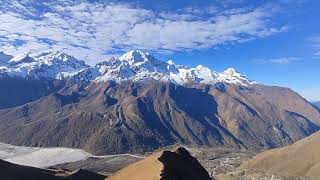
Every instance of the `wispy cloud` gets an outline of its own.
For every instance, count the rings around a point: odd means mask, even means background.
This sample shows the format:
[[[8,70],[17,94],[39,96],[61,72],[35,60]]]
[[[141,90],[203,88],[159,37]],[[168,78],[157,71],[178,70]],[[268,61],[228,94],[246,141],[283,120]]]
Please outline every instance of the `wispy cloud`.
[[[315,58],[320,58],[320,50],[319,50],[315,52],[314,53]]]
[[[300,91],[300,94],[305,98],[311,102],[313,102],[320,101],[320,88],[310,88],[308,89],[304,89]]]
[[[320,35],[315,35],[307,39],[308,43],[310,43],[313,51],[313,58],[320,58]]]
[[[1,2],[0,9],[0,50],[6,51],[13,54],[25,51],[34,51],[48,49],[63,50],[72,54],[79,58],[88,60],[91,63],[102,60],[106,54],[114,54],[131,49],[138,49],[149,50],[157,52],[168,52],[210,48],[222,45],[245,42],[253,39],[265,37],[287,30],[286,26],[278,25],[273,25],[270,20],[273,16],[268,7],[244,8],[220,12],[213,7],[207,8],[205,17],[197,8],[188,8],[175,12],[156,12],[148,9],[122,4],[91,3],[87,2],[78,3],[67,1],[52,1],[39,3],[39,1],[17,1],[12,0]]]
[[[298,62],[302,59],[301,58],[293,57],[282,57],[280,58],[261,59],[255,59],[254,62],[262,64],[273,64],[286,65]]]

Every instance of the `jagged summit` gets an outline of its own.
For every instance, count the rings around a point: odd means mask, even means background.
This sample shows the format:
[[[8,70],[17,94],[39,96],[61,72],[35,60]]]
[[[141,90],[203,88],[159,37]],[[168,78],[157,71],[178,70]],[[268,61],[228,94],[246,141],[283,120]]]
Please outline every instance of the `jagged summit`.
[[[239,74],[234,68],[229,68],[227,69],[223,72],[223,73],[227,75],[233,76]]]
[[[8,64],[4,64],[1,69],[0,75],[15,76],[26,78],[36,78],[36,79],[40,78],[61,79],[75,75],[82,70],[90,67],[83,61],[77,60],[77,59],[65,53],[58,51],[54,52],[49,52],[33,53],[35,54],[29,53],[23,53],[16,56],[10,59]]]
[[[165,81],[169,81],[178,84],[182,85],[190,83],[195,83],[214,84],[218,82],[232,83],[242,85],[249,85],[255,83],[248,79],[243,75],[237,72],[231,68],[222,73],[218,73],[211,70],[207,67],[200,65],[194,68],[190,68],[182,65],[176,65],[171,59],[167,62],[162,61],[157,59],[149,53],[146,53],[139,50],[133,50],[126,53],[118,58],[112,58],[103,62],[99,63],[96,67],[101,74],[97,76],[94,80],[96,82],[100,82],[108,80],[113,80],[119,82],[128,80],[139,81],[149,79]]]
[[[243,83],[246,84],[254,84],[255,82],[250,80],[244,75],[238,72],[233,68],[228,68],[223,72],[219,74],[219,81],[220,81],[233,84]]]
[[[130,65],[137,63],[139,63],[140,61],[140,63],[148,61],[155,59],[150,53],[146,52],[146,53],[142,51],[138,50],[132,50],[124,54],[120,57],[119,56],[119,60],[125,61],[129,62]]]
[[[176,64],[171,60],[167,62],[159,60],[149,53],[138,50],[132,50],[119,57],[114,57],[98,63],[93,67],[86,65],[84,61],[79,60],[72,56],[60,51],[51,52],[29,53],[24,53],[13,58],[0,54],[0,60],[3,55],[4,62],[1,65],[1,70],[0,75],[19,76],[33,78],[52,78],[61,79],[72,76],[83,80],[96,82],[97,83],[111,80],[112,81],[120,82],[129,80],[134,81],[140,81],[149,79],[161,81],[168,81],[182,85],[192,83],[214,84],[218,82],[222,82],[243,85],[249,85],[254,83],[231,67],[222,73],[217,73],[202,65],[192,68]],[[4,63],[10,59],[8,65]]]
[[[82,63],[84,66],[86,62],[78,60],[74,57],[62,51],[55,51],[53,52],[48,52],[36,54],[33,54],[32,56],[39,61],[42,61],[46,63],[51,64],[54,62],[52,61],[59,61],[63,62],[72,61],[77,61],[78,63]]]
[[[168,59],[167,64],[171,65],[175,65],[174,64],[173,60],[169,60]]]
[[[25,63],[30,63],[34,61],[34,59],[29,56],[29,53],[23,53],[21,54],[20,54],[16,56],[9,60],[9,64],[11,65],[15,65]]]

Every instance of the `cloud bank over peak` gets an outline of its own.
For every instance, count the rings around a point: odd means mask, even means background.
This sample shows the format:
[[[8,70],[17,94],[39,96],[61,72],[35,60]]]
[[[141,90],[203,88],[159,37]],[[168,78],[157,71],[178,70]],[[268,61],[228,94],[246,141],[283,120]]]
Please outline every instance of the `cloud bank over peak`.
[[[73,54],[78,58],[86,60],[89,64],[93,64],[106,58],[106,55],[113,55],[121,53],[130,49],[140,49],[150,51],[157,53],[168,53],[177,51],[200,50],[228,44],[241,43],[254,39],[266,37],[287,30],[286,25],[277,25],[272,23],[273,11],[267,6],[251,8],[240,8],[220,11],[214,8],[208,8],[205,12],[205,16],[198,8],[186,8],[182,10],[173,12],[165,11],[157,11],[125,4],[90,2],[83,1],[79,2],[73,2],[61,1],[36,3],[32,1],[8,1],[4,0],[0,6],[0,51],[4,51],[13,55],[17,53],[50,49],[55,50],[61,50]]]

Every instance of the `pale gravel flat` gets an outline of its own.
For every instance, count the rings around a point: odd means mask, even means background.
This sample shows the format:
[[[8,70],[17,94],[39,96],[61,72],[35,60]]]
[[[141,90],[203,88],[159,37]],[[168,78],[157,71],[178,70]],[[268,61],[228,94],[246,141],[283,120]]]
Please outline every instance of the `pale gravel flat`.
[[[91,155],[91,154],[80,149],[76,149],[59,147],[45,148],[33,147],[15,146],[8,144],[0,143],[0,159],[16,164],[34,167],[41,168],[45,168],[59,164],[70,163],[85,160],[89,158],[94,158],[101,159],[115,157],[122,156],[126,157],[127,156],[133,157],[138,159],[142,159],[145,157],[136,155],[128,154],[121,154],[113,155],[97,156]]]

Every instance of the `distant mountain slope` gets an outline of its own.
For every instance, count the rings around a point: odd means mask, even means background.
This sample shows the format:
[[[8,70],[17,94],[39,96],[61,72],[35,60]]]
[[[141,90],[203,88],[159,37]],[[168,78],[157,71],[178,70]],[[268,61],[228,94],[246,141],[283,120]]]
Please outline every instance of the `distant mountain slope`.
[[[92,84],[84,89],[76,84],[67,87],[58,93],[54,93],[44,97],[37,101],[13,108],[0,111],[0,141],[12,144],[38,146],[58,146],[82,148],[89,152],[96,154],[113,153],[121,153],[131,151],[151,151],[158,148],[176,143],[201,146],[221,146],[237,148],[243,147],[252,148],[271,148],[286,145],[309,135],[319,129],[320,114],[315,108],[291,90],[283,88],[257,85],[249,87],[240,87],[232,85],[214,86],[199,85],[192,87],[185,87],[169,83],[165,84],[149,81],[144,84],[132,82],[119,84],[110,82],[106,83]]]
[[[187,180],[209,180],[211,179],[208,173],[197,160],[196,158],[192,157],[188,151],[185,148],[181,147],[174,152],[168,151],[161,151],[154,154],[150,156],[143,160],[137,162],[124,168],[107,179],[110,180],[124,180],[122,179],[131,180],[139,180],[143,179],[154,180],[176,180],[180,179]]]
[[[29,79],[19,78],[5,77],[0,79],[0,83],[2,88],[0,88],[0,109],[10,108],[18,106],[25,104],[29,102],[35,101],[54,92],[60,91],[66,84],[66,81],[56,80],[49,80],[45,79],[41,80]]]
[[[50,147],[55,146],[71,147],[84,149],[88,152],[96,154],[152,151],[159,148],[177,143],[193,146],[200,146],[263,149],[283,146],[305,137],[320,129],[320,113],[316,108],[296,93],[287,88],[267,86],[255,82],[231,68],[220,74],[202,66],[191,68],[175,64],[171,61],[165,62],[158,60],[150,54],[135,50],[129,52],[118,58],[113,58],[102,62],[93,67],[87,67],[83,62],[61,52],[33,54],[12,58],[4,56],[7,61],[7,65],[1,66],[0,77],[1,88],[0,94],[0,141],[17,145]],[[10,72],[18,72],[23,67],[26,76],[19,75]]]
[[[68,172],[67,170],[49,170],[41,169],[30,167],[13,164],[2,160],[0,160],[0,179],[3,180],[57,180],[88,180],[86,179],[94,180],[103,180],[105,177],[99,174],[94,173],[84,170],[80,170],[72,172]]]
[[[318,102],[317,102],[312,103],[320,109],[320,101]]]
[[[280,176],[284,179],[303,179],[318,180],[320,176],[320,156],[319,152],[320,146],[320,131],[308,137],[303,139],[291,145],[281,148],[269,150],[260,154],[259,154],[252,159],[247,162],[244,162],[239,169],[249,173],[241,173],[244,174],[250,174],[251,172],[251,177],[247,177],[251,180],[254,174],[269,174],[269,176],[274,175]],[[235,179],[246,179],[240,175],[240,176]],[[273,177],[276,178],[276,176]]]

